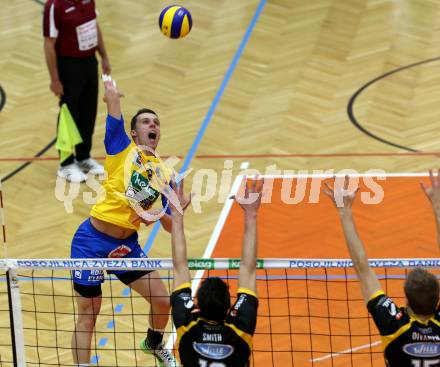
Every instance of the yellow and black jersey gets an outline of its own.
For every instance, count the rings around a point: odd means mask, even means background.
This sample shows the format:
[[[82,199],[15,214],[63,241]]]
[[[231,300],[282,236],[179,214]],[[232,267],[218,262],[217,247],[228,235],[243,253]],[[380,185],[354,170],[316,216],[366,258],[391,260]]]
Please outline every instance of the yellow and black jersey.
[[[216,322],[202,318],[192,301],[190,284],[186,283],[176,289],[171,296],[171,302],[173,321],[177,331],[177,343],[176,347],[183,367],[204,366],[233,367],[249,366],[252,344],[252,339],[256,325],[258,301],[255,293],[247,289],[241,288],[237,290],[237,300],[223,322]]]
[[[383,291],[379,291],[372,296],[367,306],[381,335],[384,351],[386,364],[390,367],[440,367],[440,307],[436,312],[429,320],[425,321],[419,320],[409,315],[405,308],[398,308],[395,304]]]

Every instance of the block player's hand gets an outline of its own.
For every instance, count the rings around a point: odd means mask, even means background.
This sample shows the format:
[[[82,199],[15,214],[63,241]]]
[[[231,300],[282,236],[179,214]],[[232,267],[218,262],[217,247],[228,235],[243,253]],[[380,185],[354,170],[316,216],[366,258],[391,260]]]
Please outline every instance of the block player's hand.
[[[256,177],[251,180],[250,184],[246,179],[244,194],[242,195],[237,195],[232,197],[240,206],[244,210],[245,214],[256,214],[258,211],[261,204],[262,195],[264,184],[264,179]]]
[[[437,176],[434,176],[432,170],[429,170],[429,177],[431,185],[430,187],[424,184],[425,183],[420,183],[422,189],[430,201],[432,205],[434,210],[438,213],[440,213],[440,169],[438,169],[437,174]]]
[[[171,194],[166,195],[172,215],[182,215],[185,210],[191,202],[193,194],[185,195],[184,190],[184,179],[181,179],[177,186],[176,182],[172,179],[169,186],[171,187]]]
[[[349,176],[345,176],[343,184],[336,178],[334,178],[332,188],[326,181],[325,185],[324,192],[332,201],[340,212],[346,211],[350,211],[357,194],[358,188],[351,191],[348,190],[350,181]]]

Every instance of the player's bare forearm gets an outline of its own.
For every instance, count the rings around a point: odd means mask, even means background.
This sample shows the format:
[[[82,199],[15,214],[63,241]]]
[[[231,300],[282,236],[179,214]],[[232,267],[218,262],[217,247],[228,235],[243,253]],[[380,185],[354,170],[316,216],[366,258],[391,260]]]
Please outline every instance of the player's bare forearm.
[[[256,270],[257,250],[258,246],[257,239],[257,212],[245,212],[244,221],[244,235],[242,247],[241,261],[240,266],[239,287],[246,288],[256,293]]]
[[[338,210],[345,238],[348,250],[353,263],[354,268],[360,280],[362,292],[365,302],[368,302],[374,293],[381,289],[380,284],[374,271],[370,268],[364,246],[359,236],[355,225],[351,207],[349,208],[342,208]]]
[[[59,76],[57,66],[57,60],[55,48],[55,43],[56,39],[45,37],[44,42],[44,50],[46,62],[51,81],[59,81]]]
[[[436,222],[437,236],[437,241],[439,252],[440,250],[440,208],[435,208],[434,206],[434,213]]]
[[[436,222],[437,232],[437,243],[440,251],[440,169],[437,170],[436,175],[434,173],[430,168],[429,173],[430,186],[422,182],[420,183],[422,189],[429,200],[432,206],[434,213]]]
[[[178,213],[173,213],[171,217],[172,221],[171,227],[172,247],[173,266],[174,272],[174,289],[185,283],[190,282],[190,273],[188,267],[188,262],[186,248],[186,241],[184,231],[183,216]]]
[[[107,100],[107,111],[109,115],[117,119],[121,119],[122,116],[120,104],[120,103],[119,99],[118,101],[114,101],[108,102]]]
[[[104,42],[103,36],[100,28],[98,24],[97,26],[98,34],[98,46],[97,48],[99,53],[101,57],[101,62],[102,70],[103,74],[107,74],[110,75],[112,70],[111,67]]]
[[[105,89],[104,96],[104,100],[107,106],[107,113],[114,118],[120,120],[122,117],[120,99],[122,95],[117,89],[115,81],[108,75],[103,75],[104,85]]]
[[[99,25],[97,25],[98,37],[98,45],[97,49],[99,54],[102,59],[107,58],[108,58],[107,54],[103,37],[102,32]]]
[[[439,251],[440,249],[440,203],[433,201],[432,204],[434,214],[436,223],[437,235],[437,241]]]

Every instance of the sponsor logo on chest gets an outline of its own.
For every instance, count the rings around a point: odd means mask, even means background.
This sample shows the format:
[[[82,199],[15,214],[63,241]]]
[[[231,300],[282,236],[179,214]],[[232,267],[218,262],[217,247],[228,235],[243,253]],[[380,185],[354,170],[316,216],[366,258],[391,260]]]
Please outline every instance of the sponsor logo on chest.
[[[217,360],[221,360],[227,358],[232,354],[234,350],[233,346],[225,344],[205,343],[201,343],[193,342],[193,347],[196,352],[204,357],[211,359]]]
[[[434,343],[427,343],[419,342],[417,343],[413,343],[407,344],[402,347],[402,350],[407,354],[415,357],[424,358],[435,357],[440,356],[440,344]]]

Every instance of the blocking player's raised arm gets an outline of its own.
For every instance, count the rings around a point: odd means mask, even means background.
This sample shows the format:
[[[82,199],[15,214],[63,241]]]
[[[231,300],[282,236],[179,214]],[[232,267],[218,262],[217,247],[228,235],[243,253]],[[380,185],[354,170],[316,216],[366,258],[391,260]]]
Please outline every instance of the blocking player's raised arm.
[[[248,185],[246,182],[244,197],[240,198],[236,197],[236,200],[244,212],[244,232],[240,265],[239,284],[239,288],[245,288],[255,293],[256,293],[256,264],[258,248],[257,223],[257,217],[259,208],[261,203],[262,191],[264,183],[264,180],[255,179]]]
[[[431,203],[434,213],[436,222],[437,234],[437,244],[440,251],[440,170],[439,168],[435,177],[433,171],[429,169],[429,176],[431,185],[430,187],[421,182],[421,187]]]
[[[171,190],[168,190],[170,194],[168,200],[171,213],[171,227],[172,249],[173,266],[174,276],[173,288],[175,289],[182,285],[182,284],[190,282],[190,271],[189,273],[186,245],[186,240],[184,230],[184,220],[183,222],[184,211],[188,206],[191,200],[191,195],[185,196],[184,194],[183,179],[178,186],[173,182],[171,184]]]
[[[343,230],[346,243],[350,256],[353,262],[353,266],[357,274],[360,281],[362,294],[366,303],[368,303],[372,296],[381,289],[381,287],[376,275],[369,265],[368,260],[363,243],[360,238],[356,228],[352,212],[352,205],[356,196],[357,189],[352,192],[348,192],[349,182],[349,177],[345,177],[344,186],[338,185],[335,179],[333,188],[326,184],[327,188],[324,193],[331,198],[337,209]],[[338,196],[343,202],[337,200]]]

